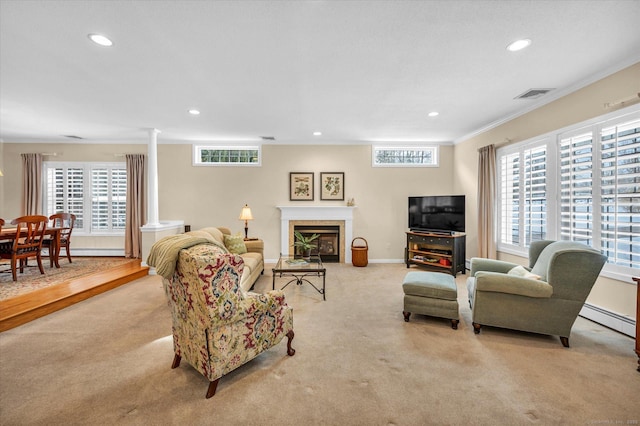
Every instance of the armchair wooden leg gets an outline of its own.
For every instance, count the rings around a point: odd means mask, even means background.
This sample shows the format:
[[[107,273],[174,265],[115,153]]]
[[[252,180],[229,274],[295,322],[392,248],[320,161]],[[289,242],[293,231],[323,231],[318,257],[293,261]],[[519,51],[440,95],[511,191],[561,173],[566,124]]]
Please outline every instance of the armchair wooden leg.
[[[569,347],[569,338],[567,337],[560,336],[560,339],[563,346],[568,348]]]
[[[208,388],[206,395],[206,399],[208,399],[214,396],[217,388],[218,383],[220,379],[221,378],[219,378],[214,381],[211,381]]]
[[[177,354],[175,354],[174,359],[172,363],[171,368],[173,369],[177,368],[180,364],[181,360],[181,356]]]
[[[481,328],[482,327],[481,324],[478,324],[474,322],[472,324],[474,329],[474,333],[476,334],[480,334]]]
[[[405,322],[409,322],[410,318],[411,312],[409,312],[403,311],[404,320]]]
[[[458,328],[459,320],[457,319],[451,319],[451,323],[452,329],[457,330]]]
[[[291,347],[291,343],[295,335],[293,330],[290,330],[286,335],[288,339],[287,344],[287,353],[289,356],[293,356],[294,355],[296,351]]]

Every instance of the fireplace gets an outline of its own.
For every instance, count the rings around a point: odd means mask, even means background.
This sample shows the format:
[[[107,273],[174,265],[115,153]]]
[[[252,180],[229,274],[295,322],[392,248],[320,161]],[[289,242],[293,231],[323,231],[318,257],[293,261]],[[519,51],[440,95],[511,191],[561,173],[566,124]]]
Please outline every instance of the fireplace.
[[[281,211],[281,254],[293,254],[294,230],[295,226],[307,226],[316,228],[330,226],[339,227],[339,236],[337,237],[339,262],[344,263],[351,263],[351,251],[346,249],[347,243],[350,244],[353,237],[353,211],[356,207],[346,206],[277,206]]]
[[[320,236],[313,242],[316,244],[316,249],[312,250],[313,255],[316,253],[320,255],[323,262],[340,262],[340,252],[341,248],[340,241],[340,226],[322,225],[294,225],[294,231],[297,231],[306,236],[310,236],[316,234]]]

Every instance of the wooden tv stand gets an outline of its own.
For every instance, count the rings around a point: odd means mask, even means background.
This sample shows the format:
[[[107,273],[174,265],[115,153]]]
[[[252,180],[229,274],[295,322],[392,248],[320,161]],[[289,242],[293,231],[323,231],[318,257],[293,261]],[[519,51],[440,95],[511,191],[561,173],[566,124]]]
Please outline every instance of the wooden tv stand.
[[[466,242],[466,235],[461,233],[452,234],[410,231],[405,233],[407,234],[407,244],[405,250],[405,262],[408,269],[412,263],[417,265],[441,272],[447,272],[455,276],[460,272],[466,274],[465,264]]]

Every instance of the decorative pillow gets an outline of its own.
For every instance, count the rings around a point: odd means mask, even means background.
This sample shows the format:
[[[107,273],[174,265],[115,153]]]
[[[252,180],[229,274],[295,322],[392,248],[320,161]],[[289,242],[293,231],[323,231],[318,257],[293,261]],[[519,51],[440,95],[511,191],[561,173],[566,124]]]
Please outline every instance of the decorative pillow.
[[[522,266],[517,266],[513,268],[507,273],[510,275],[518,276],[531,279],[540,280],[541,276],[534,274],[530,272]]]
[[[240,255],[241,254],[247,253],[247,249],[243,238],[241,234],[233,235],[228,235],[224,234],[224,243],[226,247],[231,253]]]

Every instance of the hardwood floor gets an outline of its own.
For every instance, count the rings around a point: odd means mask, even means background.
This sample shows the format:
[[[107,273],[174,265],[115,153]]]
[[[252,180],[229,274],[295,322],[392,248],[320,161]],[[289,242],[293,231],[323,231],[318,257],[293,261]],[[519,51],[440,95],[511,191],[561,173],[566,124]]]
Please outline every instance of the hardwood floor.
[[[56,285],[34,291],[27,294],[0,301],[0,332],[8,330],[69,306],[147,275],[149,267],[141,265],[139,259],[132,259],[131,261],[111,269],[75,279]]]

